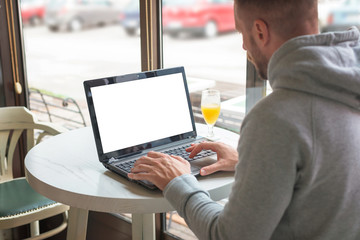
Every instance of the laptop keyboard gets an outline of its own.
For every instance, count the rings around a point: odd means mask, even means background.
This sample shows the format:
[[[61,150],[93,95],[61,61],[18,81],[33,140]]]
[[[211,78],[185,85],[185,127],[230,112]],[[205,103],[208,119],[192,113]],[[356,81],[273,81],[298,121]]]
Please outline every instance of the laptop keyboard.
[[[204,150],[199,153],[193,158],[189,158],[190,153],[185,150],[187,148],[191,146],[192,145],[187,145],[183,146],[180,146],[180,147],[168,150],[161,152],[170,155],[180,156],[186,160],[191,161],[192,161],[205,157],[213,155],[217,154],[216,153],[210,150]],[[117,167],[129,173],[130,173],[131,169],[137,159],[132,159],[134,160],[119,163],[115,165]]]
[[[204,150],[199,153],[193,158],[189,158],[190,153],[185,150],[187,148],[191,146],[192,145],[187,145],[176,148],[164,151],[163,153],[171,155],[180,156],[186,160],[191,161],[199,159],[204,157],[209,156],[216,154],[216,153],[210,150]]]

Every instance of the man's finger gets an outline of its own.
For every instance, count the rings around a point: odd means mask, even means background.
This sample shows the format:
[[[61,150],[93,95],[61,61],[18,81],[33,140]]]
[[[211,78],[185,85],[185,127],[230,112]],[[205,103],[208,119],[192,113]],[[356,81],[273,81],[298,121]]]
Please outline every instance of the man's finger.
[[[128,177],[131,179],[136,180],[148,180],[149,176],[149,174],[147,173],[128,173]]]
[[[191,153],[190,153],[189,157],[192,158],[202,151],[203,150],[211,150],[215,152],[218,148],[218,143],[212,142],[203,142],[195,146]]]
[[[134,165],[134,166],[131,170],[132,173],[147,172],[147,173],[151,171],[152,169],[153,171],[153,166],[152,166],[145,164],[137,164],[139,165]]]
[[[148,152],[147,156],[149,157],[156,158],[166,155],[166,154],[158,152],[153,151],[149,151],[151,152]]]
[[[191,152],[198,144],[196,144],[192,143],[191,146],[185,149],[187,152]]]
[[[184,159],[182,157],[174,155],[171,155],[171,157],[177,159],[175,160],[184,161]]]
[[[219,171],[223,170],[222,167],[222,166],[219,162],[215,162],[215,163],[205,167],[201,168],[200,173],[201,176],[205,176],[213,173]]]
[[[151,164],[153,160],[153,158],[146,156],[142,156],[142,157],[135,161],[134,166],[141,164]]]

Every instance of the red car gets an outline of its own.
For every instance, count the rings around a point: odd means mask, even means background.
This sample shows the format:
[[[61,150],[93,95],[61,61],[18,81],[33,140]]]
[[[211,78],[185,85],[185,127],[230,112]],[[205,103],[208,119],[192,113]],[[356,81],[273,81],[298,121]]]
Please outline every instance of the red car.
[[[163,0],[163,27],[164,33],[167,33],[175,37],[184,32],[195,34],[200,34],[206,37],[213,37],[222,32],[235,31],[235,25],[233,7],[233,0]]]
[[[44,0],[21,0],[20,2],[21,14],[22,20],[24,24],[38,25],[39,24],[43,21],[45,9],[45,4]]]

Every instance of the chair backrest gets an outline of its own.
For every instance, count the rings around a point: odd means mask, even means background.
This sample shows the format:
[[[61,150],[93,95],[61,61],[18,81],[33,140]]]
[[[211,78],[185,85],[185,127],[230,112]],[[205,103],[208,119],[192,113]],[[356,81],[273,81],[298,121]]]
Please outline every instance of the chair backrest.
[[[45,135],[55,135],[65,131],[65,128],[49,123],[38,122],[34,114],[24,107],[2,107],[0,110],[0,182],[7,181],[13,179],[12,167],[13,165],[13,157],[15,149],[23,132],[26,132],[26,145],[27,151],[42,140]],[[39,130],[37,138],[34,137],[34,130]]]

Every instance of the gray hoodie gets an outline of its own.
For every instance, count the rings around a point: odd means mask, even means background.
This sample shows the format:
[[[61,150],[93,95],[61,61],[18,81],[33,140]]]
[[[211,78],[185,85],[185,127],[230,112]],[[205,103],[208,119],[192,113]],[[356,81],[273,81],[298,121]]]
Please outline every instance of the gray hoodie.
[[[239,239],[260,240],[273,239],[316,240],[353,240],[360,239],[360,56],[360,33],[355,27],[348,31],[296,37],[288,41],[279,48],[270,59],[268,76],[273,92],[257,104],[245,118],[241,128],[241,135],[238,147],[239,161],[236,167],[235,180],[227,205],[223,207],[211,200],[206,192],[199,188],[197,180],[189,175],[180,176],[171,181],[164,191],[164,195],[186,221],[195,234],[201,239]]]

